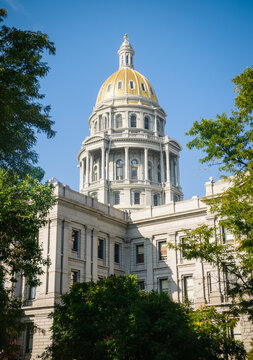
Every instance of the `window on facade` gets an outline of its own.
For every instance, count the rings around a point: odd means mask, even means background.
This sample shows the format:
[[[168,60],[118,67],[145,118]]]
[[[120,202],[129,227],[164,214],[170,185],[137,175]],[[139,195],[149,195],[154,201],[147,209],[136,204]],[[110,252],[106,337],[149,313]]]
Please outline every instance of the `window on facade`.
[[[145,93],[146,89],[145,84],[143,83],[141,83],[141,87],[142,91],[144,91]]]
[[[126,64],[128,64],[129,58],[128,54],[127,56],[126,54]]]
[[[120,263],[120,244],[115,243],[114,248],[114,259],[115,263]]]
[[[140,290],[144,291],[145,289],[145,284],[144,280],[140,280],[139,282],[138,280],[138,284],[139,290]]]
[[[159,184],[161,181],[161,168],[160,163],[158,163],[157,170],[157,177]]]
[[[132,60],[132,56],[130,54],[130,62],[131,66],[133,62]]]
[[[122,180],[123,178],[123,168],[124,164],[123,160],[119,159],[118,161],[117,159],[116,166],[116,180]]]
[[[154,199],[153,204],[154,202],[154,206],[158,206],[159,204],[159,198],[160,200],[159,194],[154,194],[153,201]]]
[[[104,259],[104,249],[105,251],[104,246],[104,241],[105,243],[104,239],[98,239],[98,258],[100,259]]]
[[[29,286],[28,289],[28,295],[27,293],[28,297],[28,300],[34,300],[36,296],[36,287],[34,286]]]
[[[101,125],[101,129],[104,130],[107,128],[107,120],[106,116],[103,116],[101,122],[102,122]]]
[[[144,128],[148,130],[149,130],[150,126],[149,125],[149,118],[146,116],[144,119]]]
[[[140,245],[136,245],[136,262],[137,264],[142,263],[144,263],[144,245],[142,244]]]
[[[107,92],[110,92],[111,88],[111,84],[109,84],[107,88]]]
[[[134,81],[131,80],[129,84],[130,85],[130,89],[134,89]]]
[[[221,229],[222,235],[222,239],[223,243],[229,243],[234,241],[234,235],[225,228],[222,225]]]
[[[118,90],[121,90],[122,88],[122,81],[119,81],[117,85]]]
[[[140,204],[140,193],[138,192],[134,192],[134,204]]]
[[[130,118],[130,126],[132,127],[136,127],[136,115],[134,114],[132,114]]]
[[[149,160],[148,165],[148,178],[151,182],[152,180],[152,164]]]
[[[183,259],[185,257],[185,253],[183,249],[181,249],[181,258]],[[182,238],[184,237],[180,238],[180,244],[183,245],[184,243],[184,238]]]
[[[176,157],[171,157],[170,160],[170,169],[171,177],[171,181],[173,185],[177,186],[177,161]]]
[[[131,178],[133,179],[137,179],[138,177],[138,161],[135,159],[134,158],[131,162]]]
[[[71,270],[71,276],[70,283],[71,281],[71,286],[75,283],[79,282],[80,280],[80,271],[78,270]]]
[[[96,165],[94,165],[93,170],[93,180],[96,181],[98,180],[98,166]]]
[[[114,195],[114,203],[115,205],[119,205],[120,203],[120,193],[119,192],[115,192]]]
[[[119,114],[116,116],[116,128],[121,128],[122,126],[122,116],[123,115]]]
[[[72,229],[72,251],[78,251],[79,239],[79,231],[77,230]]]
[[[159,131],[160,133],[161,129],[161,123],[159,119],[157,119],[157,131]]]
[[[194,294],[193,279],[191,275],[183,276],[183,296],[185,301],[193,302],[194,300]]]
[[[28,323],[26,327],[25,336],[25,353],[30,353],[32,352],[33,344],[33,328],[31,323]]]
[[[167,258],[167,242],[165,241],[160,241],[158,244],[159,259],[160,261],[162,260],[166,260]]]
[[[154,95],[154,93],[152,87],[150,87],[151,94]]]
[[[164,292],[168,293],[169,289],[169,287],[168,278],[162,278],[164,279],[159,279],[159,291],[160,293]]]

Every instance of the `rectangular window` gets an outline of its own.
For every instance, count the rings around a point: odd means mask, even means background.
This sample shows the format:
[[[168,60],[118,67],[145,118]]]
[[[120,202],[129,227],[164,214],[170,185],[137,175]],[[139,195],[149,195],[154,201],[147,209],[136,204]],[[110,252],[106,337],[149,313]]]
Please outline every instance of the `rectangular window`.
[[[158,243],[159,259],[160,261],[163,260],[167,259],[167,242],[165,241],[161,241]]]
[[[36,295],[36,287],[32,286],[29,286],[28,289],[28,300],[34,300]]]
[[[189,276],[183,276],[182,280],[183,284],[183,294],[184,300],[191,302],[195,301],[194,300],[194,291],[193,282],[193,278],[190,274]]]
[[[115,263],[120,263],[120,245],[116,243],[115,242],[114,249],[114,259]]]
[[[71,285],[80,281],[80,271],[78,270],[71,270]]]
[[[80,232],[77,230],[72,229],[72,251],[76,251],[76,252],[78,251],[79,241],[79,236]]]
[[[122,89],[122,81],[119,81],[118,84],[118,90]]]
[[[30,353],[32,352],[33,344],[33,331],[32,324],[30,324],[28,323],[26,328],[25,335],[25,353]]]
[[[185,253],[183,249],[181,249],[181,259],[185,258]],[[184,237],[180,238],[180,244],[183,245],[184,243],[184,238],[182,238]]]
[[[162,278],[164,279],[159,279],[159,291],[160,293],[164,292],[168,293],[169,289],[169,287],[168,278]]]
[[[145,282],[143,280],[139,280],[141,281],[138,281],[138,285],[139,289],[140,290],[144,291],[145,289]]]
[[[115,192],[114,195],[114,204],[116,205],[120,204],[120,193],[119,192]]]
[[[134,204],[140,204],[140,193],[138,192],[134,192]]]
[[[98,258],[100,259],[104,259],[104,239],[98,239]]]
[[[144,263],[144,245],[142,244],[140,245],[136,245],[136,262],[137,264],[142,263]]]
[[[234,241],[234,235],[225,228],[222,225],[222,235],[223,243],[229,243]]]
[[[130,81],[130,89],[134,89],[134,82],[132,81]]]
[[[158,206],[159,205],[158,200],[158,196],[156,193],[154,196],[154,206]]]
[[[208,292],[209,296],[212,291],[212,285],[211,272],[207,272],[207,280]]]
[[[142,92],[143,90],[145,92],[146,91],[145,84],[143,83],[141,83]]]

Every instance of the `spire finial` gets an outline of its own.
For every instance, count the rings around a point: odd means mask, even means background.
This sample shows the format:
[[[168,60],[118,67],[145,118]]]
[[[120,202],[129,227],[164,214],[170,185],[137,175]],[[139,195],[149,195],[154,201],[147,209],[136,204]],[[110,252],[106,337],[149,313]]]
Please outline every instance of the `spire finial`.
[[[126,67],[133,68],[133,59],[134,51],[130,43],[129,42],[128,35],[126,32],[123,38],[124,38],[124,40],[118,52],[119,56],[119,67],[122,68]]]

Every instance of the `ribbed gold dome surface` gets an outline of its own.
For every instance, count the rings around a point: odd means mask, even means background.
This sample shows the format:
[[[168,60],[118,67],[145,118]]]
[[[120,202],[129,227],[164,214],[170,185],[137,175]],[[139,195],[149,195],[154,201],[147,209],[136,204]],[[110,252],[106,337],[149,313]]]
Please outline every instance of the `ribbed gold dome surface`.
[[[105,81],[101,87],[97,98],[96,105],[103,101],[108,100],[115,97],[127,95],[132,95],[134,100],[134,95],[140,99],[143,98],[148,100],[152,100],[153,102],[158,103],[154,90],[149,81],[141,74],[132,68],[127,67],[120,69],[113,74]]]

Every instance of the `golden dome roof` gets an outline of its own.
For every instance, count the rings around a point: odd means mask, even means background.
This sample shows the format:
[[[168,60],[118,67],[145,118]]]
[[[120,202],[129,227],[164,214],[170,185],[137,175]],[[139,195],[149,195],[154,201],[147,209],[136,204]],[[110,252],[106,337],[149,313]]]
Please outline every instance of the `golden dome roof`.
[[[158,103],[154,90],[151,85],[149,81],[141,74],[135,70],[131,68],[126,67],[120,69],[113,74],[105,81],[101,87],[97,98],[96,105],[102,101],[108,100],[112,98],[119,97],[127,95],[134,99],[134,96],[140,98],[147,98],[153,102]]]
[[[101,102],[117,98],[119,101],[122,100],[124,101],[127,96],[127,103],[148,103],[152,102],[158,105],[158,102],[154,91],[151,85],[147,79],[142,75],[134,69],[133,63],[133,59],[134,51],[130,43],[129,43],[127,34],[125,34],[123,42],[118,52],[119,58],[119,70],[113,74],[105,81],[101,87],[97,98],[96,105],[97,105]]]

